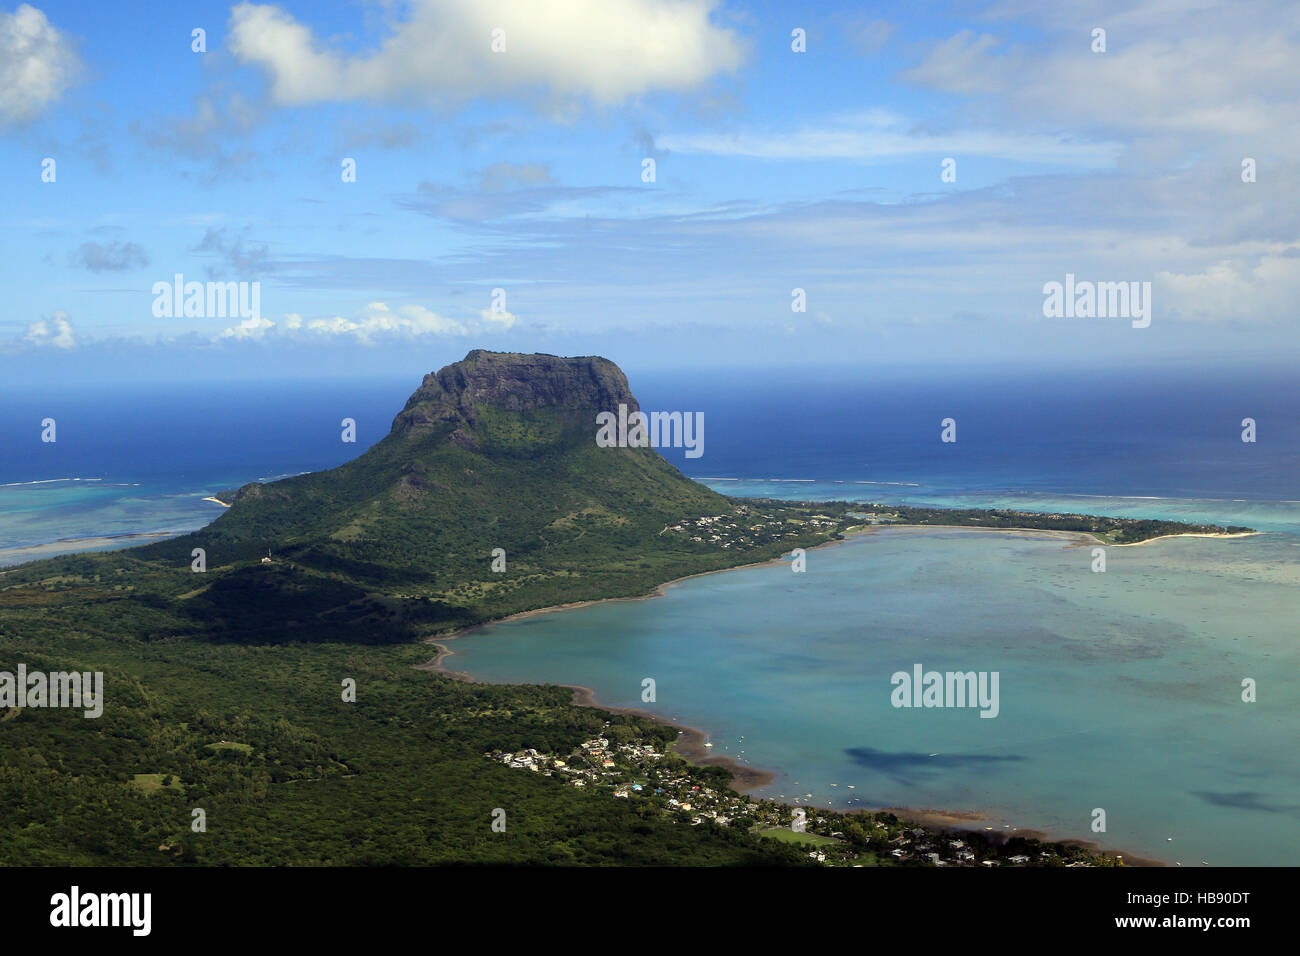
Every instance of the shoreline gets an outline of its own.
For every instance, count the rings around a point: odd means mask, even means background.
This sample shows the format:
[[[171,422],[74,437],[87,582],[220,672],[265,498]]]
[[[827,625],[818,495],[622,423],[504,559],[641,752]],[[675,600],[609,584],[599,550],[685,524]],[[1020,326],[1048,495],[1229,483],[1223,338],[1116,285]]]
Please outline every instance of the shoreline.
[[[680,723],[675,719],[639,708],[619,707],[600,703],[593,689],[581,685],[559,684],[573,691],[573,704],[610,712],[640,716],[677,730],[679,738],[668,746],[672,751],[694,765],[723,767],[732,774],[731,788],[742,795],[766,787],[777,779],[778,773],[748,765],[728,756],[714,754],[705,746],[709,733]],[[782,563],[786,551],[776,557],[685,575],[660,583],[643,595],[583,600],[519,612],[424,640],[438,649],[435,658],[412,667],[471,683],[479,682],[470,673],[447,668],[444,661],[455,653],[438,642],[450,641],[491,625],[607,602],[639,601],[662,596],[669,587],[694,578]],[[843,544],[856,537],[894,529],[949,530],[1072,538],[1076,548],[1089,540],[1110,547],[1137,546],[1172,537],[1229,538],[1256,536],[1265,532],[1219,533],[1177,533],[1125,544],[1109,544],[1090,532],[1027,528],[998,528],[963,525],[896,524],[859,526],[843,532],[841,537],[814,545],[806,550],[816,550]],[[172,537],[185,532],[143,532],[69,539],[0,551],[0,559],[20,555],[29,556],[13,564],[21,564],[44,555],[80,552],[133,540],[141,541]],[[960,829],[977,830],[992,818],[973,811],[952,811],[899,807],[857,808],[845,812],[893,812],[902,819],[948,831]],[[1128,866],[1166,866],[1163,862],[1103,849],[1090,841],[1068,837],[1052,839],[1041,831],[1008,827],[982,827],[986,831],[1014,833],[1043,840],[1081,846],[1091,851],[1123,857]],[[212,496],[203,499],[229,509],[229,505]]]
[[[987,527],[963,525],[893,524],[860,526],[842,533],[843,537],[812,546],[808,551],[824,549],[847,543],[851,538],[891,530],[948,530],[1071,538],[1076,547],[1092,542],[1107,547],[1135,547],[1170,538],[1184,537],[1221,539],[1251,537],[1268,533],[1258,531],[1219,534],[1199,533],[1180,533],[1160,536],[1137,542],[1119,544],[1109,543],[1090,532],[1051,529]],[[713,570],[692,573],[660,583],[644,595],[591,599],[565,603],[518,612],[443,634],[434,635],[425,641],[453,640],[486,627],[542,615],[600,604],[647,600],[662,596],[667,588],[685,581],[710,575],[755,568],[780,563],[785,553],[777,557]]]
[[[1158,541],[1170,538],[1203,538],[1222,539],[1252,537],[1265,534],[1268,532],[1251,531],[1249,532],[1227,533],[1180,533],[1158,536],[1141,541],[1123,544],[1109,545],[1113,547],[1133,547],[1146,545]]]
[[[1121,858],[1126,867],[1168,867],[1168,863],[1152,858],[1105,848],[1092,841],[1072,836],[1056,836],[1039,829],[987,825],[998,822],[995,818],[978,811],[961,811],[892,806],[844,808],[841,812],[859,814],[892,813],[901,820],[948,834],[963,832],[992,832],[1007,838],[1013,836],[1080,847],[1092,853]],[[678,731],[678,739],[668,745],[668,749],[694,765],[722,767],[732,773],[731,788],[743,796],[774,783],[780,774],[749,765],[729,756],[715,755],[705,745],[710,736],[707,732],[681,723],[676,719],[640,708],[614,706],[601,703],[593,689],[584,685],[558,684],[573,692],[572,704],[612,713],[640,716]],[[452,670],[444,663],[456,653],[439,642],[454,637],[426,640],[437,649],[436,657],[412,667],[467,683],[481,683],[467,671]],[[791,806],[804,806],[801,802],[772,797],[761,797],[766,800]]]
[[[705,731],[678,723],[675,719],[638,708],[617,707],[601,704],[592,689],[581,685],[559,684],[574,691],[573,704],[612,712],[638,715],[679,730],[679,738],[671,746],[678,755],[697,765],[725,767],[733,773],[732,788],[742,795],[774,783],[779,773],[749,766],[726,756],[714,756],[703,746],[709,736]],[[1052,837],[1048,832],[1030,828],[982,826],[996,819],[976,811],[957,811],[928,808],[886,807],[878,808],[855,808],[846,812],[892,812],[901,819],[948,832],[961,830],[993,832],[1082,847],[1090,852],[1122,858],[1127,867],[1165,867],[1171,864],[1152,858],[1104,848],[1090,840],[1071,836]],[[785,553],[777,557],[683,576],[656,585],[649,593],[639,596],[592,599],[533,609],[424,639],[439,651],[433,659],[413,667],[471,683],[479,682],[469,672],[448,669],[444,661],[456,653],[443,644],[492,625],[609,602],[640,601],[662,596],[668,587],[694,578],[781,563]],[[860,526],[842,533],[842,537],[806,549],[815,550],[844,544],[855,537],[892,529],[949,530],[1043,536],[1070,539],[1072,547],[1082,547],[1091,542],[1107,547],[1133,547],[1175,537],[1238,538],[1265,534],[1258,531],[1219,534],[1191,532],[1166,535],[1125,544],[1108,543],[1090,532],[1028,528],[1001,528],[961,525],[898,524]]]
[[[754,568],[779,563],[784,555],[773,558],[730,567],[692,573],[660,583],[646,594],[632,596],[588,599],[517,612],[506,616],[470,626],[445,634],[434,635],[426,639],[426,643],[445,640],[453,640],[481,629],[500,624],[561,611],[576,609],[599,604],[641,601],[663,596],[667,588],[688,580],[715,574]],[[806,550],[820,549],[844,543],[848,535],[869,534],[869,530],[845,532],[846,538],[824,542]]]
[[[46,558],[97,550],[113,550],[129,548],[139,543],[181,536],[192,532],[190,531],[134,532],[111,535],[98,535],[76,538],[69,538],[0,550],[0,566],[15,566]],[[232,506],[214,497],[205,497],[200,500],[213,502],[225,508]]]
[[[981,815],[978,811],[950,811],[901,807],[885,807],[847,811],[865,813],[890,812],[906,822],[913,822],[949,833],[961,831],[998,833],[1006,838],[1019,837],[1038,840],[1043,843],[1056,843],[1080,847],[1095,854],[1121,858],[1125,866],[1165,868],[1171,864],[1151,858],[1105,848],[1093,841],[1082,838],[1052,835],[1049,831],[1013,827],[1008,824],[1000,826],[987,826],[996,818]]]
[[[774,782],[776,773],[749,766],[729,756],[713,755],[705,745],[710,735],[705,731],[679,723],[675,719],[640,708],[614,706],[600,703],[593,689],[582,685],[558,684],[573,692],[572,705],[593,708],[607,712],[643,717],[678,731],[678,739],[669,745],[670,750],[696,766],[716,766],[725,768],[733,774],[731,786],[738,793],[744,794]],[[467,683],[480,683],[477,679],[467,672],[450,670],[443,662],[449,657],[454,656],[454,652],[439,643],[433,642],[438,651],[434,658],[422,664],[413,665],[415,669],[424,670]]]
[[[1161,535],[1135,542],[1118,543],[1106,541],[1092,532],[1065,530],[1061,529],[994,527],[970,525],[900,524],[874,525],[873,528],[898,529],[930,529],[1006,533],[1028,535],[1036,534],[1054,537],[1064,537],[1076,539],[1076,543],[1081,545],[1085,540],[1107,547],[1136,547],[1167,539],[1181,538],[1234,539],[1263,535],[1270,532],[1255,531],[1231,533],[1186,532]]]
[[[43,556],[55,556],[117,545],[130,541],[141,541],[175,537],[188,533],[183,531],[168,531],[164,532],[136,532],[117,535],[107,535],[65,539],[40,544],[0,550],[0,562],[10,557],[23,556],[22,560],[11,563],[20,564],[39,559]]]
[[[580,685],[559,685],[574,690],[573,705],[589,707],[608,712],[640,716],[678,730],[678,740],[669,745],[672,751],[693,765],[720,767],[732,773],[731,787],[738,793],[745,794],[773,783],[777,777],[776,773],[751,766],[729,756],[713,754],[705,745],[710,736],[707,732],[680,723],[674,719],[639,708],[610,706],[600,702],[593,689]]]

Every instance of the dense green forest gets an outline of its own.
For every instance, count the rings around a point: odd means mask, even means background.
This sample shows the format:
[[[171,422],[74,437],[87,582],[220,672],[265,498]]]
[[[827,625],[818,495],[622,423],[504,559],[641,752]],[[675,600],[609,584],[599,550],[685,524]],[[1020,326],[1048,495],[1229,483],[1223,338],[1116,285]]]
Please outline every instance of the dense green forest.
[[[158,546],[50,559],[0,575],[0,669],[104,671],[106,700],[102,718],[86,720],[78,710],[7,710],[0,729],[0,860],[9,864],[633,863],[736,864],[808,862],[794,848],[722,826],[677,827],[656,812],[487,763],[482,755],[491,749],[570,749],[610,719],[662,739],[660,725],[572,706],[566,688],[466,684],[412,667],[434,655],[420,638],[520,609],[588,597],[645,593],[667,578],[766,557],[831,539],[826,529],[720,554],[673,542],[655,528],[636,561],[601,551],[593,534],[589,547],[601,566],[591,575],[574,566],[543,575],[526,559],[510,565],[504,576],[524,579],[498,599],[487,556],[433,574],[419,586],[380,587],[378,573],[354,579],[317,561],[300,565],[291,548],[276,551],[272,563],[250,558],[192,571],[189,554],[204,532]],[[490,831],[491,812],[507,809],[507,833]],[[190,832],[192,809],[206,811],[207,833]],[[356,703],[342,701],[343,679],[356,680]],[[780,515],[799,528],[807,509],[791,508]]]
[[[650,722],[572,706],[566,688],[466,684],[411,668],[430,656],[424,646],[378,647],[325,643],[262,646],[168,638],[139,643],[129,635],[137,615],[114,625],[114,602],[104,600],[68,617],[33,609],[14,615],[7,606],[0,644],[0,669],[22,659],[30,669],[103,669],[107,703],[99,720],[61,709],[9,710],[0,734],[0,859],[5,865],[268,865],[498,863],[603,864],[739,864],[800,862],[799,854],[725,827],[679,827],[653,811],[491,763],[482,756],[488,749],[533,747],[567,751],[614,720],[653,740],[676,734]],[[495,808],[507,810],[506,833],[491,831]],[[356,703],[342,701],[343,679],[356,680]],[[191,831],[194,808],[206,814],[206,832]]]

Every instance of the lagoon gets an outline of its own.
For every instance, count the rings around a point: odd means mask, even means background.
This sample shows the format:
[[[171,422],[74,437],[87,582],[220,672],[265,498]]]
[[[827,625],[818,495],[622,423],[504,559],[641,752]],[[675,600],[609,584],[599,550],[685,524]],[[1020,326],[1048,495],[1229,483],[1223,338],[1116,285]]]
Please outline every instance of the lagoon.
[[[1135,547],[1110,547],[1106,573],[1092,573],[1090,547],[1059,535],[930,528],[882,528],[808,553],[806,574],[776,563],[687,579],[649,600],[607,602],[489,625],[452,642],[450,667],[489,681],[573,683],[591,687],[604,704],[644,708],[710,732],[715,752],[778,773],[773,783],[754,794],[815,806],[907,807],[981,813],[987,826],[1035,829],[1181,865],[1293,865],[1300,842],[1299,646],[1294,627],[1300,571],[1300,538],[1286,532],[1236,539],[1171,538]],[[1000,673],[998,718],[984,719],[972,708],[896,708],[891,703],[891,675],[921,664],[926,670]],[[642,679],[655,679],[657,700],[641,701]],[[1257,683],[1258,701],[1242,702],[1242,680]],[[1097,808],[1105,810],[1106,832],[1090,830]]]

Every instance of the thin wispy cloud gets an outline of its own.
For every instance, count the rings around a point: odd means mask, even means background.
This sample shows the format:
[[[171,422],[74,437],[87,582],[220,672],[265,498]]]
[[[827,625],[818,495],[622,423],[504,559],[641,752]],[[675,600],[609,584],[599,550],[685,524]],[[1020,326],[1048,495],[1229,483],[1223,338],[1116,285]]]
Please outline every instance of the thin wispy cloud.
[[[1119,143],[1079,141],[1066,134],[1011,133],[988,130],[956,130],[938,133],[888,113],[876,111],[831,118],[821,125],[803,126],[786,130],[760,130],[731,133],[665,133],[658,141],[668,150],[679,153],[778,160],[847,160],[871,163],[925,155],[992,157],[1023,163],[1045,163],[1080,168],[1102,168],[1111,166],[1124,147]]]
[[[150,260],[143,247],[135,242],[116,240],[103,243],[91,241],[82,243],[69,257],[73,265],[96,273],[110,271],[125,271],[141,268],[148,265]]]

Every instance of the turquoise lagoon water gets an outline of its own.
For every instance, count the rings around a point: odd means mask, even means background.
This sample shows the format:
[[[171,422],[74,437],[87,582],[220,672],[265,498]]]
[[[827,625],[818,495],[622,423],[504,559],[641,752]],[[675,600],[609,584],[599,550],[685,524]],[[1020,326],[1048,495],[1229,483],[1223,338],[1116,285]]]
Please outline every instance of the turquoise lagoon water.
[[[1294,632],[1300,569],[1300,505],[1253,503],[1252,526],[1273,525],[1279,533],[1236,539],[1173,538],[1135,547],[1108,547],[1106,573],[1091,572],[1091,550],[1057,536],[911,528],[883,529],[808,553],[806,574],[779,563],[688,579],[650,600],[606,603],[488,626],[453,642],[451,666],[490,681],[574,683],[592,687],[604,704],[642,707],[710,732],[715,751],[779,773],[758,795],[838,808],[895,806],[981,812],[987,825],[1045,830],[1054,837],[1087,837],[1107,847],[1182,865],[1293,864],[1300,841],[1300,687],[1300,644]],[[890,677],[919,663],[928,671],[998,671],[1000,714],[982,719],[974,709],[893,708]],[[1241,702],[1241,681],[1248,676],[1258,683],[1258,703]],[[639,700],[644,676],[658,684],[655,704]],[[1094,807],[1106,810],[1106,833],[1091,832]],[[1122,502],[1107,500],[1099,511],[1120,514]]]
[[[126,536],[136,534],[177,534],[203,527],[221,513],[221,506],[201,499],[231,486],[209,482],[209,488],[180,491],[137,483],[88,478],[70,478],[0,485],[0,568],[33,559],[28,547],[59,542],[59,547],[47,550],[64,553],[91,550],[105,550],[140,542]],[[120,541],[88,547],[88,541],[100,536],[120,537]]]

